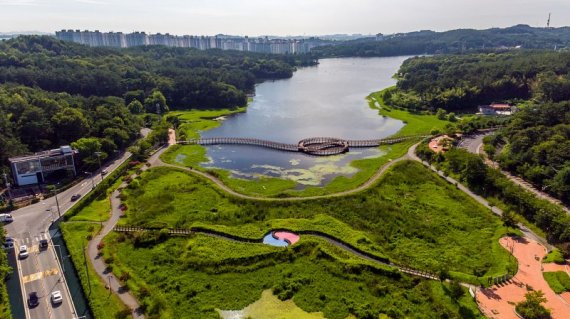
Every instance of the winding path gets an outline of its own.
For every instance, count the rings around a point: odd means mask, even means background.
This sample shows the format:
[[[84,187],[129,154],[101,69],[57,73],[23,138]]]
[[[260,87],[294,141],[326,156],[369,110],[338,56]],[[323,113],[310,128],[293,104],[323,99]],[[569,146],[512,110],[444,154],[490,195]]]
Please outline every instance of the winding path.
[[[350,253],[356,256],[371,262],[391,267],[399,270],[400,272],[433,280],[439,280],[439,277],[435,274],[392,263],[386,258],[377,256],[359,249],[328,234],[317,231],[296,231],[282,228],[277,230],[272,230],[269,232],[278,231],[286,231],[301,235],[305,235],[315,237],[326,241],[333,245]],[[169,234],[173,236],[187,236],[191,234],[201,234],[235,242],[252,243],[263,243],[263,238],[258,239],[246,238],[241,237],[201,227],[192,227],[189,229],[169,229]],[[131,232],[152,231],[157,231],[160,229],[154,229],[129,226],[116,226],[112,229],[117,232],[122,232],[127,233]]]

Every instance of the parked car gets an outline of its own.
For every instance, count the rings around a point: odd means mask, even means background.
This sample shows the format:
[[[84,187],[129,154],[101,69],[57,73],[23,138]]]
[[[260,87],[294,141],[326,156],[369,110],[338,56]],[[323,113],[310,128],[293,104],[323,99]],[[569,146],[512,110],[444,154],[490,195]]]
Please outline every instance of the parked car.
[[[39,248],[43,250],[43,249],[47,249],[49,244],[47,239],[42,239],[39,244]]]
[[[75,201],[81,197],[81,194],[75,194],[71,196],[71,201]]]
[[[33,308],[39,305],[39,298],[37,294],[37,292],[31,292],[29,293],[28,304],[30,308]]]
[[[13,221],[13,219],[12,215],[8,214],[0,214],[0,222],[2,222],[9,223]]]
[[[10,249],[14,247],[14,242],[6,242],[3,244],[3,248],[6,249]]]
[[[53,291],[51,295],[51,300],[53,304],[59,304],[63,302],[63,298],[61,293],[58,289],[57,291]]]
[[[101,176],[102,174],[103,176],[107,174],[109,172],[106,170],[102,170],[101,172]]]
[[[21,247],[20,245],[19,257],[22,259],[28,257],[29,254],[28,249],[26,245],[22,245]]]

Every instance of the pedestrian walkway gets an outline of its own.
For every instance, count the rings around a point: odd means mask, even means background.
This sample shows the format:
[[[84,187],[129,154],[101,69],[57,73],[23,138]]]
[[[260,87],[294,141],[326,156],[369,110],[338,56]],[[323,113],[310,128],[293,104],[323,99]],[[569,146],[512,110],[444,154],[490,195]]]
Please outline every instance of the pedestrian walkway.
[[[108,266],[104,262],[102,256],[97,248],[97,244],[102,241],[105,236],[114,228],[123,212],[120,209],[121,202],[119,198],[120,194],[119,190],[114,190],[111,196],[111,207],[112,207],[110,219],[103,223],[104,225],[102,231],[89,242],[88,249],[88,256],[95,270],[101,279],[102,280],[110,285],[110,289],[115,293],[128,308],[132,310],[132,315],[134,319],[140,319],[145,318],[142,310],[136,298],[129,292],[123,289],[121,284],[117,278],[108,270]],[[126,184],[122,184],[121,186],[126,186]]]
[[[523,301],[526,293],[530,291],[529,289],[542,291],[546,299],[545,307],[551,310],[553,319],[565,319],[570,317],[570,305],[559,296],[555,294],[544,279],[542,272],[542,260],[546,253],[546,248],[539,243],[525,238],[504,237],[500,241],[501,245],[510,251],[518,261],[519,268],[517,273],[513,279],[506,284],[498,285],[488,288],[478,290],[476,299],[488,318],[515,319],[519,319],[514,311],[516,303]]]

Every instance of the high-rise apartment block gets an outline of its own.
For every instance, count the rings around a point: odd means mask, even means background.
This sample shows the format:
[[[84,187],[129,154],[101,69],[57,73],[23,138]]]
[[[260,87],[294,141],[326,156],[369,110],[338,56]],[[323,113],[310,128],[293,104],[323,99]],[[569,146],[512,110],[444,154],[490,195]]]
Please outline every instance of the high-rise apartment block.
[[[304,39],[270,39],[267,37],[251,38],[247,37],[223,36],[191,36],[187,35],[181,36],[167,34],[147,34],[143,32],[137,32],[125,34],[121,32],[109,32],[70,30],[62,30],[56,32],[56,37],[60,40],[79,43],[93,47],[111,47],[122,48],[151,45],[161,45],[171,47],[196,48],[201,50],[214,49],[243,51],[264,53],[283,54],[298,54],[307,53],[313,48],[317,46],[327,44],[327,42],[316,38]]]

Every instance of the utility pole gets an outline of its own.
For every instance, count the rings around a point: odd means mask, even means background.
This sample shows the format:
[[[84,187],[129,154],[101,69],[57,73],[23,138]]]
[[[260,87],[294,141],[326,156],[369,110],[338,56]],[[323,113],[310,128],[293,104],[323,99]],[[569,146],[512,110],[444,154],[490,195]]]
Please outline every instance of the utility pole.
[[[91,172],[84,172],[84,173],[89,175],[92,183],[92,189],[96,188],[95,187],[95,186],[92,174]]]
[[[59,204],[57,196],[57,184],[54,188],[55,197],[58,213],[58,220],[61,219],[61,213]]]
[[[10,201],[12,200],[11,191],[10,186],[11,188],[11,186],[7,179],[7,175],[4,171],[3,175],[6,187],[7,187],[9,200]]]
[[[547,28],[551,28],[550,27],[551,13],[549,13],[547,23]]]
[[[100,158],[102,153],[100,152],[95,152],[94,154],[97,156],[98,160],[99,167],[99,171],[101,178],[101,180],[103,180],[102,169],[101,163],[101,159]]]

